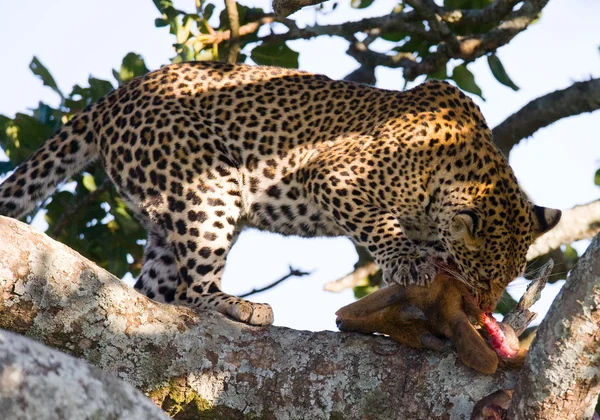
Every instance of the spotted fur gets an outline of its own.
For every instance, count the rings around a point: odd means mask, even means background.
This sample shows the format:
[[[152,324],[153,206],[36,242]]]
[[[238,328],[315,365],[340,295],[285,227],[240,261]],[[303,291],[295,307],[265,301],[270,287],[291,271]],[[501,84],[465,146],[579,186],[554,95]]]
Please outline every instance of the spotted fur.
[[[459,90],[441,81],[429,81],[407,92],[388,91],[293,70],[202,62],[170,65],[130,82],[85,109],[55,133],[0,186],[0,214],[19,218],[34,209],[36,202],[50,195],[57,185],[98,157],[113,182],[149,231],[143,267],[135,288],[155,300],[222,312],[238,320],[254,324],[271,324],[273,317],[270,305],[254,303],[221,292],[220,281],[228,252],[241,226],[247,225],[287,235],[308,237],[346,235],[367,249],[382,268],[387,282],[427,284],[440,268],[439,261],[454,261],[483,309],[494,307],[504,287],[524,269],[526,251],[535,237],[557,223],[560,212],[534,206],[525,199],[505,158],[494,145],[488,128],[477,106]]]

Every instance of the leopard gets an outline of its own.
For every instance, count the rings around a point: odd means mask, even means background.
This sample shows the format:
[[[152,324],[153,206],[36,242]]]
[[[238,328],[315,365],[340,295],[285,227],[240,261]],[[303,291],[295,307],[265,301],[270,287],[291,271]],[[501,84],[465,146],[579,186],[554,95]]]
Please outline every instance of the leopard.
[[[493,310],[507,284],[523,272],[530,243],[559,222],[561,211],[532,204],[522,191],[507,160],[497,148],[479,107],[463,91],[444,81],[430,80],[405,91],[387,90],[292,69],[213,62],[188,62],[168,65],[133,80],[86,107],[58,129],[0,185],[0,215],[21,218],[33,211],[39,202],[50,196],[60,184],[98,160],[135,216],[144,224],[148,234],[141,271],[134,288],[157,302],[189,306],[197,312],[216,311],[237,321],[257,326],[273,323],[272,306],[239,298],[222,291],[221,278],[229,250],[244,227],[303,237],[345,236],[369,251],[388,284],[428,286],[437,274],[450,264],[482,309]]]

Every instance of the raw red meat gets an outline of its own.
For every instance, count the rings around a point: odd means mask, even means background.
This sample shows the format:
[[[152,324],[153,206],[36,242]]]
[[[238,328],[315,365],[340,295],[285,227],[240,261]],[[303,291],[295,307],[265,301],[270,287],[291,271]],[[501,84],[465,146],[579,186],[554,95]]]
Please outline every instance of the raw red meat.
[[[491,313],[484,314],[484,325],[489,337],[489,343],[498,356],[499,358],[508,359],[515,357],[519,351],[519,341],[513,329],[509,325],[499,323],[494,319]]]

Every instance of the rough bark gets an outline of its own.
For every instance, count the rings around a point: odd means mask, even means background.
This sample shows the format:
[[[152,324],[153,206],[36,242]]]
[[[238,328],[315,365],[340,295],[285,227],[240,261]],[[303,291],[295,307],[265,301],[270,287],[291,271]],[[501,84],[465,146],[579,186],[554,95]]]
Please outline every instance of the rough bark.
[[[509,155],[511,149],[521,140],[530,136],[536,131],[553,123],[563,118],[588,112],[592,112],[600,109],[600,79],[593,79],[576,83],[568,88],[553,92],[533,100],[493,129],[492,133],[495,142],[506,157]]]
[[[0,329],[0,418],[7,419],[31,420],[60,419],[144,419],[151,420],[168,418],[157,406],[128,384],[105,372],[82,361],[46,347],[30,339]]]
[[[509,411],[509,419],[543,419],[554,420],[591,418],[600,390],[600,236],[596,236],[572,272],[547,315],[540,325],[520,375]]]
[[[20,222],[0,216],[0,327],[28,336],[60,350],[86,360],[105,371],[112,372],[144,392],[169,414],[184,417],[199,414],[235,419],[255,415],[271,418],[431,418],[467,418],[475,402],[494,391],[514,387],[515,373],[499,371],[493,376],[480,375],[461,364],[453,350],[441,353],[402,347],[386,338],[345,333],[296,331],[280,327],[249,327],[213,313],[198,315],[185,308],[160,304],[150,301],[75,252]]]

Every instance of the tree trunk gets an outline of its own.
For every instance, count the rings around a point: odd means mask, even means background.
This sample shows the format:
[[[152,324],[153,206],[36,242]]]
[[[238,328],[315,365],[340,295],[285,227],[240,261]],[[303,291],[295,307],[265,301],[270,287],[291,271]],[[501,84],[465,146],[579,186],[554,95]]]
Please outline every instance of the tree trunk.
[[[582,257],[581,257],[539,328],[528,355],[526,363],[520,374],[518,384],[515,390],[509,414],[509,419],[541,419],[554,420],[592,418],[600,387],[600,236],[596,236]]]
[[[186,308],[155,303],[142,296],[116,278],[68,248],[30,227],[15,220],[0,217],[0,327],[28,336],[60,350],[85,360],[107,372],[111,372],[144,392],[170,415],[179,418],[220,415],[231,419],[247,417],[320,419],[324,418],[409,419],[468,418],[475,403],[493,391],[514,387],[516,373],[499,370],[494,376],[481,375],[465,367],[451,350],[441,353],[403,347],[386,338],[345,333],[297,331],[281,327],[253,327],[232,321],[216,313],[197,314]]]

